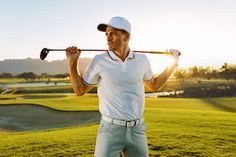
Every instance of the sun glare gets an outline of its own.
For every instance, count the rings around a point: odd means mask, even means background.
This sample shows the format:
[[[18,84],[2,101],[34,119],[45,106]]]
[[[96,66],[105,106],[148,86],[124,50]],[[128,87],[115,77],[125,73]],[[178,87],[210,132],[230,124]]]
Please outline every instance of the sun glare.
[[[174,59],[170,56],[156,55],[154,55],[150,54],[152,55],[147,55],[148,59],[149,58],[152,70],[154,73],[155,74],[159,74],[166,68],[174,63]]]

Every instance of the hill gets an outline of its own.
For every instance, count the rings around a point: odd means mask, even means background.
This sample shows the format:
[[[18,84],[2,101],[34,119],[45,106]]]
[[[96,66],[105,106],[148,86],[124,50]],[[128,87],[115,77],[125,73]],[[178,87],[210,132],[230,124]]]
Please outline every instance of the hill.
[[[58,74],[67,73],[68,71],[68,66],[67,61],[66,59],[62,60],[52,61],[51,62],[44,60],[28,58],[24,59],[11,59],[0,61],[0,73],[7,72],[7,73],[11,73],[14,75],[19,74],[25,72],[33,72],[36,74],[40,74],[44,73],[51,74]],[[82,58],[79,60],[80,70],[82,73],[91,61],[91,58]]]

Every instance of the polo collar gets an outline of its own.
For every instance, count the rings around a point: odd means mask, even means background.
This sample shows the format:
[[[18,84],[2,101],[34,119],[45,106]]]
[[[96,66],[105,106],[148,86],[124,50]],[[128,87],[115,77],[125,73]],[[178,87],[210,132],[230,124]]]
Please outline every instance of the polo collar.
[[[112,60],[117,61],[120,59],[113,51],[107,50],[109,51],[107,51],[109,56]],[[134,52],[131,50],[130,50],[128,55],[127,58],[128,59],[134,59]]]
[[[127,58],[130,59],[134,59],[134,52],[131,50],[130,50],[128,55]]]

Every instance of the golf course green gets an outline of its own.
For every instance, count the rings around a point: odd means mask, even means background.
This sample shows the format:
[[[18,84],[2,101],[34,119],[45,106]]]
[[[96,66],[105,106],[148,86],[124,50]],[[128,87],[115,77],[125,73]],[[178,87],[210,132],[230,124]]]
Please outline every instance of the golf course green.
[[[147,134],[150,156],[175,156],[179,157],[186,156],[207,156],[211,157],[224,156],[236,156],[236,97],[226,97],[222,98],[204,98],[200,99],[186,98],[146,98],[146,104],[144,116],[147,127]],[[98,126],[98,122],[90,122],[86,124],[74,126],[73,125],[62,128],[54,128],[43,130],[25,131],[21,132],[2,128],[0,132],[0,153],[2,157],[13,156],[35,156],[39,157],[52,156],[93,156],[95,142]],[[77,97],[73,95],[53,94],[17,94],[13,95],[1,95],[0,106],[12,105],[17,106],[28,104],[34,105],[39,105],[56,110],[65,112],[78,111],[85,111],[98,110],[98,98],[96,94],[88,94],[81,97]]]

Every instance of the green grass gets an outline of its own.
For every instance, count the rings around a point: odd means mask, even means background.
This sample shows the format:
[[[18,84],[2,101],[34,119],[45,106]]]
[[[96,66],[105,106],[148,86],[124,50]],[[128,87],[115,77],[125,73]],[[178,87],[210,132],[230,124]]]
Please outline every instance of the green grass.
[[[29,80],[22,78],[0,78],[0,82],[1,84],[14,83],[21,83],[36,82],[47,82],[48,80],[48,78],[42,79],[27,79]],[[56,83],[61,82],[69,82],[69,79],[57,78],[50,78],[50,82],[58,82]]]
[[[22,78],[5,78],[7,79],[1,78],[0,81],[1,84],[14,83],[19,83],[26,82],[26,80]]]
[[[183,90],[187,88],[193,87],[202,88],[202,87],[207,88],[217,87],[219,85],[232,85],[236,86],[236,80],[213,79],[212,80],[196,79],[189,79],[184,81],[180,81],[172,79],[173,80],[168,80],[164,87],[160,90],[162,91],[166,91]],[[21,94],[26,93],[66,93],[71,92],[73,91],[70,85],[66,85],[68,86],[48,86],[47,88],[43,87],[23,87],[19,88]],[[13,83],[35,82],[47,82],[47,79],[33,80],[28,81],[24,79],[14,78],[10,79],[0,79],[0,84]],[[54,82],[69,82],[69,80],[67,79],[63,79],[53,78],[49,81]],[[145,86],[145,91],[148,92],[152,92],[151,90],[146,87]],[[94,87],[92,91],[93,93],[96,92],[96,87]],[[2,89],[1,85],[0,87],[0,91]]]
[[[88,94],[84,96],[80,97],[74,96],[76,95],[56,94],[20,94],[18,95],[0,95],[0,105],[3,104],[19,104],[19,105],[23,103],[32,104],[36,104],[45,106],[53,108],[60,110],[98,110],[98,99],[96,94]]]
[[[70,86],[72,85],[63,85],[57,86],[51,85],[53,86],[46,86],[48,87],[43,86],[35,87],[23,87],[17,89],[19,90],[15,92],[18,94],[37,93],[72,93],[73,91],[72,87]]]
[[[166,84],[161,88],[161,91],[168,91],[183,90],[187,88],[211,88],[216,87],[220,85],[232,85],[236,86],[236,80],[232,80],[218,79],[213,79],[209,80],[203,79],[190,79],[183,81],[181,81],[173,79],[172,80],[168,80]],[[145,91],[148,92],[152,92],[151,90],[146,87],[145,86]]]
[[[147,134],[150,156],[197,156],[201,157],[206,156],[212,157],[223,156],[231,157],[236,156],[236,97],[229,97],[225,98],[191,99],[167,98],[146,98],[146,108],[144,114],[147,127]],[[50,156],[93,156],[95,142],[98,126],[98,124],[87,125],[60,129],[56,129],[30,132],[0,132],[0,156],[35,156],[39,157]],[[1,96],[0,104],[13,104],[32,103],[46,106],[62,110],[97,110],[98,99],[96,95],[86,95],[82,97],[77,97],[72,95],[38,94],[21,95]]]

